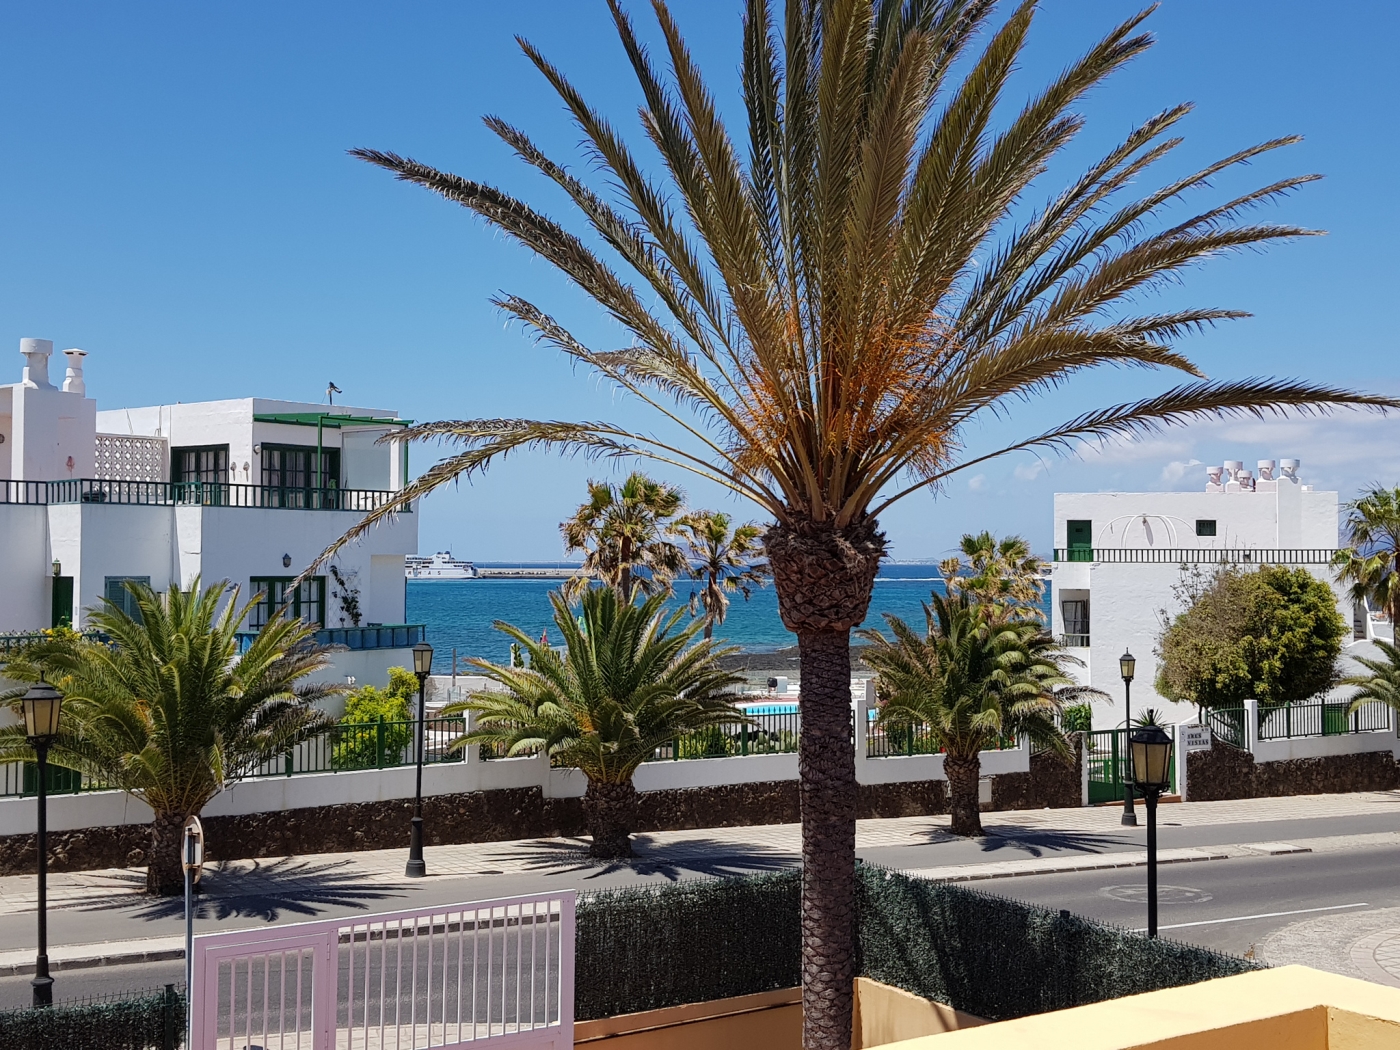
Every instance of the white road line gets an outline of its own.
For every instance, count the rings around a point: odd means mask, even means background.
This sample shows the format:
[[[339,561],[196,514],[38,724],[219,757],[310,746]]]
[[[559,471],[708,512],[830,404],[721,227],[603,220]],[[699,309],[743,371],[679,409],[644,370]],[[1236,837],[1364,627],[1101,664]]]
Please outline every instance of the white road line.
[[[1362,907],[1369,907],[1369,903],[1362,902],[1350,904],[1258,914],[1236,917],[1159,926],[1159,930],[1166,930],[1268,918]],[[1134,932],[1145,932],[1145,928],[1137,928]]]

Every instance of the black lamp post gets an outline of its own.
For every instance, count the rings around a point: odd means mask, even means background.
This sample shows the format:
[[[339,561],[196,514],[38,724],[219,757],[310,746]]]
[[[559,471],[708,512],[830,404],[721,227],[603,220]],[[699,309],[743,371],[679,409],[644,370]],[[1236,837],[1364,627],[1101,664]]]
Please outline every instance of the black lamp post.
[[[21,700],[27,739],[36,754],[38,787],[37,794],[38,813],[37,820],[38,887],[37,903],[38,917],[38,941],[34,977],[32,981],[32,1003],[35,1008],[52,1006],[52,990],[53,980],[49,973],[46,921],[47,833],[46,824],[46,779],[48,750],[58,733],[62,694],[52,686],[41,682],[31,687]]]
[[[412,648],[414,669],[419,685],[417,722],[416,727],[416,779],[414,812],[411,822],[410,853],[406,868],[406,877],[422,877],[426,875],[426,867],[423,855],[422,820],[422,778],[424,751],[425,686],[432,667],[433,647],[423,641]]]
[[[1131,732],[1129,740],[1130,763],[1133,781],[1143,793],[1147,810],[1148,894],[1148,937],[1157,937],[1157,867],[1156,812],[1159,795],[1169,787],[1169,773],[1173,744],[1170,736],[1159,726],[1147,726]]]
[[[1135,673],[1135,658],[1126,648],[1124,653],[1120,658],[1120,672],[1125,688],[1125,725],[1131,733],[1130,687]],[[1121,822],[1123,826],[1137,826],[1137,820],[1134,805],[1134,792],[1131,777],[1124,777],[1124,804]]]

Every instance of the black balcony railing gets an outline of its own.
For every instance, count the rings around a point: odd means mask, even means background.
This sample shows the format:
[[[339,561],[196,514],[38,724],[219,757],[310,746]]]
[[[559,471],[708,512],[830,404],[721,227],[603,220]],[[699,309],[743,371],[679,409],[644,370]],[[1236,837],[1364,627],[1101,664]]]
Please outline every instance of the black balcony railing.
[[[391,491],[330,487],[314,488],[214,482],[164,482],[97,479],[74,479],[59,481],[0,481],[0,503],[23,504],[102,504],[156,506],[195,506],[272,509],[328,510],[362,513],[378,509],[397,495]]]

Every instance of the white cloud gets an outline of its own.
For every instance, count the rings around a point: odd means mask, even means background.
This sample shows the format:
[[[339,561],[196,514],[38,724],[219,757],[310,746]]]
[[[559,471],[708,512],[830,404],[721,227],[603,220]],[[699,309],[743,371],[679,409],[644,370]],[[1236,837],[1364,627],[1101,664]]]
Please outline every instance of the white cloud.
[[[1043,461],[1037,460],[1036,462],[1028,464],[1022,464],[1015,467],[1013,473],[1016,478],[1023,481],[1034,481],[1041,473],[1047,469],[1046,465]]]
[[[986,479],[986,474],[980,473],[968,479],[967,485],[968,489],[974,491],[980,491],[985,487]]]
[[[1194,458],[1187,460],[1173,460],[1164,467],[1161,474],[1162,481],[1170,485],[1179,482],[1186,474],[1189,468],[1201,465],[1201,461]]]

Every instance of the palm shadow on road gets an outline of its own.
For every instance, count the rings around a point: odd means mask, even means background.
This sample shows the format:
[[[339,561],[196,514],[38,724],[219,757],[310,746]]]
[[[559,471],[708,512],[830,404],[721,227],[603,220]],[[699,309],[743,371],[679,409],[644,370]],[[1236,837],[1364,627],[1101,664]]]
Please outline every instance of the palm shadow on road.
[[[798,864],[795,854],[758,846],[711,839],[686,840],[683,844],[659,844],[647,834],[633,835],[634,856],[626,859],[607,860],[590,857],[587,852],[588,843],[585,839],[545,840],[523,843],[511,851],[494,854],[490,860],[506,862],[533,874],[570,875],[584,873],[587,879],[625,871],[640,875],[658,875],[674,882],[688,875],[729,877],[788,869]]]
[[[403,885],[368,881],[351,861],[317,862],[294,858],[282,858],[269,861],[235,862],[227,869],[206,870],[195,906],[196,919],[256,918],[272,923],[286,916],[316,917],[327,908],[351,908],[365,911],[371,902],[405,896]],[[184,917],[184,897],[152,898],[139,893],[145,879],[133,873],[133,894],[68,905],[80,911],[124,911],[131,917],[153,921]]]
[[[1001,824],[978,840],[984,853],[1012,850],[1032,858],[1039,858],[1049,853],[1070,852],[1084,854],[1097,854],[1110,851],[1115,847],[1136,844],[1118,835],[1019,827],[1015,825]]]

